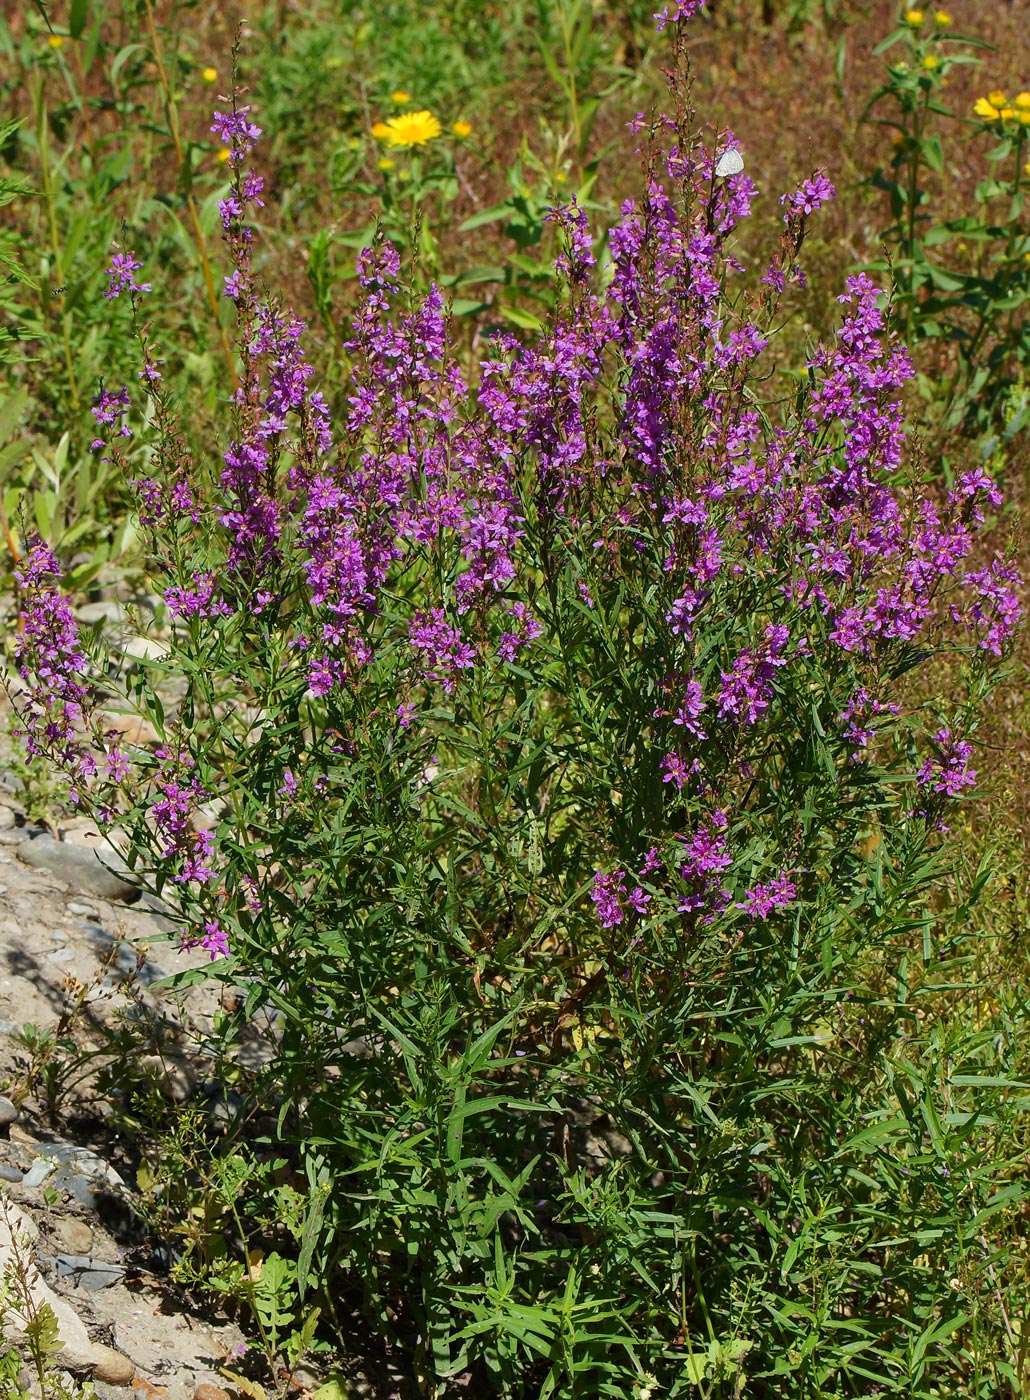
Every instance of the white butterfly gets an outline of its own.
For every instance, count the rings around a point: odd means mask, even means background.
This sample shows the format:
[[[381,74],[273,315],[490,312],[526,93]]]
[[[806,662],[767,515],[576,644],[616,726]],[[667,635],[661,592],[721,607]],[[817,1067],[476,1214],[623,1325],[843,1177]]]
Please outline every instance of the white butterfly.
[[[744,168],[743,158],[738,150],[732,147],[727,147],[720,155],[714,167],[714,175],[718,178],[723,178],[741,173]]]

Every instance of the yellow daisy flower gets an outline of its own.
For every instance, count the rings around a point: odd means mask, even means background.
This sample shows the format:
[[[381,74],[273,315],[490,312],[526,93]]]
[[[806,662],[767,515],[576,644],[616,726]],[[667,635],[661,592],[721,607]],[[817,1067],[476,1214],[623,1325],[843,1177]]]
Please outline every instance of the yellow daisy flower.
[[[1016,110],[1010,106],[1006,106],[1000,111],[1000,116],[1003,121],[1013,120],[1017,115]]]
[[[942,10],[935,11],[934,19],[937,26],[943,28],[949,27],[952,23],[952,18],[950,14]]]
[[[387,129],[385,139],[392,148],[404,148],[422,145],[442,135],[442,128],[438,119],[426,109],[418,112],[402,114],[392,118],[385,125]]]
[[[913,8],[908,10],[905,15],[905,22],[912,27],[918,27],[923,23],[924,13],[921,9],[917,9]]]
[[[204,82],[208,84],[212,84],[216,82],[218,76],[217,69],[212,66],[207,66],[202,71],[201,76]]]
[[[405,105],[411,101],[411,94],[406,91],[398,89],[392,92],[390,96],[391,102],[398,105]]]
[[[940,60],[935,54],[926,54],[923,59],[923,65],[926,70],[935,70],[939,65]]]
[[[980,97],[974,105],[974,111],[976,115],[987,121],[995,121],[1000,119],[1000,108],[995,106],[989,99]]]
[[[1023,91],[1016,96],[1013,100],[1013,105],[1024,110],[1030,110],[1030,91]]]
[[[471,124],[464,120],[457,120],[452,125],[452,132],[461,139],[465,139],[471,134],[472,128]]]
[[[378,120],[371,128],[371,133],[376,140],[384,140],[388,139],[390,132],[388,125],[384,122]]]
[[[394,168],[395,163],[393,159],[386,157],[377,160],[377,168],[382,171],[388,171]]]
[[[216,153],[216,159],[221,163],[227,163],[231,154],[231,148],[222,146]]]
[[[988,101],[995,107],[1000,109],[1006,105],[1007,99],[1004,93],[1000,90],[994,90],[988,94]]]
[[[1026,126],[1030,126],[1030,110],[1025,109],[1018,111],[1018,118],[1020,123]]]
[[[47,43],[49,47],[56,50],[62,48],[64,40],[62,35],[51,33],[48,37]]]

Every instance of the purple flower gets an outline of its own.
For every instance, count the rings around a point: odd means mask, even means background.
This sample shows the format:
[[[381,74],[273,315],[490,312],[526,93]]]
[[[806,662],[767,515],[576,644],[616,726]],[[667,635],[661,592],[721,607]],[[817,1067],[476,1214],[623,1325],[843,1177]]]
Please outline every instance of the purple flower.
[[[137,283],[134,274],[144,265],[131,253],[114,253],[111,259],[111,265],[105,270],[109,280],[107,288],[101,294],[106,299],[115,299],[123,292],[140,295],[148,292],[153,288],[151,283]]]
[[[768,708],[773,692],[773,679],[777,669],[788,663],[782,653],[788,638],[788,629],[781,625],[771,625],[766,628],[764,644],[757,649],[745,648],[736,658],[730,670],[721,672],[721,686],[718,703],[720,718],[734,718],[749,725],[755,723]]]
[[[962,795],[963,789],[975,786],[977,773],[967,766],[974,750],[971,742],[955,739],[948,728],[942,728],[933,736],[937,751],[926,759],[917,772],[917,780],[921,786],[954,799]]]
[[[679,837],[683,850],[678,870],[679,878],[687,888],[678,901],[679,912],[693,912],[705,910],[712,914],[724,908],[729,900],[729,893],[722,884],[720,876],[733,862],[727,847],[724,833],[728,823],[724,811],[717,809],[711,813],[709,819],[698,826],[693,835]]]
[[[85,680],[88,665],[82,650],[78,624],[59,588],[60,571],[53,553],[38,539],[15,571],[20,607],[14,650],[18,670],[28,689],[19,709],[29,755],[52,755],[81,776],[89,776],[96,766],[79,738],[91,703]]]
[[[756,920],[765,920],[775,910],[787,907],[795,901],[797,894],[797,886],[784,872],[769,882],[757,884],[752,888],[745,891],[745,900],[734,906],[744,910]]]
[[[598,920],[602,928],[616,927],[624,921],[625,915],[622,902],[625,897],[625,875],[619,871],[612,874],[605,874],[599,870],[594,875],[590,897],[595,906]]]
[[[503,631],[497,644],[497,655],[508,664],[514,663],[519,651],[529,646],[533,640],[542,635],[543,627],[531,614],[527,605],[517,601],[507,609],[509,615],[515,619],[515,629]]]
[[[802,182],[798,189],[781,197],[780,203],[787,208],[783,219],[787,221],[792,217],[806,217],[834,199],[836,194],[835,188],[823,171],[819,171],[813,177]]]
[[[418,612],[410,622],[408,634],[411,645],[420,655],[421,674],[424,680],[440,682],[445,692],[450,694],[459,671],[473,668],[477,651],[472,645],[464,641],[460,629],[449,624],[442,609],[433,609],[429,614]]]
[[[697,15],[703,7],[705,0],[678,0],[678,3],[665,7],[653,15],[657,30],[661,31],[669,24],[686,21]]]

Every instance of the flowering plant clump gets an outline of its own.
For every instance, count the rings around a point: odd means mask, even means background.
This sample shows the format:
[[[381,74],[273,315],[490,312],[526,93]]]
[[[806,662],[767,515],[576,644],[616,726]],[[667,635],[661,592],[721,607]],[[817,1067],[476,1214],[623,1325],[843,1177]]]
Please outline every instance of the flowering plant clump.
[[[901,50],[903,57],[886,61],[886,81],[870,99],[864,118],[894,131],[890,160],[871,175],[869,186],[888,197],[892,224],[882,232],[891,256],[873,269],[891,273],[895,281],[895,308],[907,342],[915,347],[926,338],[939,341],[946,390],[937,396],[942,426],[976,432],[995,431],[1015,415],[1030,357],[1030,333],[1026,310],[1030,284],[1030,243],[1023,214],[1027,143],[1030,138],[1030,92],[1022,91],[1010,98],[998,88],[974,100],[975,134],[993,138],[995,146],[982,152],[982,175],[962,217],[944,221],[934,217],[934,194],[950,165],[946,142],[954,131],[944,89],[952,66],[978,61],[968,50],[979,41],[952,32],[948,12],[936,11],[932,27],[923,11],[908,11],[876,51]]]
[[[894,1386],[917,1339],[907,1312],[888,1303],[933,1253],[947,1281],[960,1231],[934,1225],[943,1210],[972,1218],[993,1186],[981,1176],[962,1199],[903,1187],[898,1162],[922,1147],[922,1124],[898,1117],[892,1056],[917,1035],[910,1005],[934,975],[947,816],[972,789],[976,718],[1020,613],[1015,569],[977,544],[999,492],[979,469],[934,490],[910,452],[899,398],[911,361],[890,330],[883,291],[863,273],[847,278],[838,330],[787,394],[764,370],[789,289],[797,296],[808,222],[835,193],[824,171],[783,197],[778,249],[750,286],[732,244],[757,192],[749,173],[720,174],[682,101],[678,113],[640,131],[645,191],[609,233],[610,277],[600,281],[587,217],[573,201],[550,212],[563,238],[554,322],[536,341],[496,335],[477,364],[459,361],[440,290],[412,296],[396,249],[379,239],[358,258],[363,300],[346,347],[354,367],[347,414],[334,421],[303,352],[304,325],[254,277],[249,216],[263,192],[248,160],[259,133],[243,107],[216,116],[234,184],[222,207],[241,379],[221,462],[211,473],[178,435],[127,254],[112,275],[138,316],[157,467],[136,485],[155,572],[176,625],[169,659],[137,686],[164,742],[113,768],[74,736],[90,675],[85,646],[59,603],[53,561],[36,554],[22,581],[24,720],[35,747],[77,767],[80,789],[125,830],[134,867],[164,892],[187,944],[209,948],[213,975],[245,985],[247,1010],[277,1009],[279,1046],[262,1090],[299,1153],[311,1187],[297,1266],[300,1291],[353,1305],[440,1395],[461,1374],[483,1395],[624,1395],[653,1377],[668,1395],[717,1378],[816,1396]],[[972,1316],[946,1283],[919,1307],[941,1340],[928,1365],[950,1376]],[[941,1129],[940,1169],[960,1178],[975,1147]],[[159,696],[166,667],[185,691],[174,711]],[[946,693],[932,698],[936,659],[947,656]],[[661,19],[678,30],[698,5],[684,4]]]

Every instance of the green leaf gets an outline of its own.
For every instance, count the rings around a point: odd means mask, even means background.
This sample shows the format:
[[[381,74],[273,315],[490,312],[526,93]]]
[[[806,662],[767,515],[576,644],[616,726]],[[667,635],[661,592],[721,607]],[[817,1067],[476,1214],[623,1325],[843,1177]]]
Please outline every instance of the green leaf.
[[[89,7],[89,0],[72,0],[69,15],[69,32],[72,39],[77,40],[81,39],[88,21]]]

